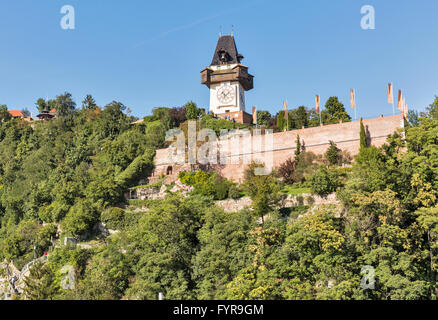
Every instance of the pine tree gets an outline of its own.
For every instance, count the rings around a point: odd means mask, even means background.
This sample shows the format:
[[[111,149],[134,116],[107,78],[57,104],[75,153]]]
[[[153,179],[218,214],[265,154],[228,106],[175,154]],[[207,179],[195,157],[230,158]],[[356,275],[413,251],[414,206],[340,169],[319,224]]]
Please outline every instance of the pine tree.
[[[339,164],[340,160],[340,151],[337,147],[337,146],[333,141],[329,141],[330,145],[328,149],[325,154],[325,157],[329,165],[335,165]]]
[[[88,93],[82,103],[82,107],[85,109],[95,109],[97,105],[92,95],[89,94]]]

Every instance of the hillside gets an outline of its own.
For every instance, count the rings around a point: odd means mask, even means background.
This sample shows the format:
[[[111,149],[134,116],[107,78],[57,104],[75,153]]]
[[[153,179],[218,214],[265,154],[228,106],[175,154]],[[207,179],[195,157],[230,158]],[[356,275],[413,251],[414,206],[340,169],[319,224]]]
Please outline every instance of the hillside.
[[[21,270],[27,263],[48,253],[48,258],[32,264],[28,277],[20,279],[23,290],[11,294],[14,299],[156,299],[160,292],[168,299],[430,299],[436,298],[438,221],[438,120],[430,112],[407,126],[405,140],[399,132],[389,136],[386,144],[380,147],[367,146],[366,139],[362,139],[359,155],[353,161],[332,143],[322,157],[298,148],[296,160],[288,160],[269,176],[254,175],[257,164],[252,164],[245,173],[244,183],[238,184],[213,173],[200,171],[180,174],[178,183],[192,187],[187,195],[171,191],[176,185],[164,185],[159,181],[153,186],[166,194],[165,198],[152,200],[125,199],[124,194],[152,172],[155,150],[163,147],[166,130],[176,127],[185,128],[188,119],[202,116],[202,124],[215,130],[236,128],[244,125],[209,117],[192,105],[181,108],[159,108],[141,124],[131,125],[136,119],[125,114],[125,105],[113,102],[103,108],[65,108],[55,120],[28,122],[4,116],[0,126],[0,260]],[[224,211],[216,201],[236,200],[249,197],[251,206],[236,212]],[[66,244],[66,238],[79,244]],[[319,199],[332,199],[330,204]],[[8,280],[6,272],[0,278]]]

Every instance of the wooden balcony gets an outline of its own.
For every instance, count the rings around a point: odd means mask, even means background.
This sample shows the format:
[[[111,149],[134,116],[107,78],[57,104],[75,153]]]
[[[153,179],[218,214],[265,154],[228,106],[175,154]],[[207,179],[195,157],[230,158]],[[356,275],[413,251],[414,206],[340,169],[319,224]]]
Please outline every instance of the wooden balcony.
[[[247,67],[239,65],[231,69],[217,70],[215,71],[209,68],[207,68],[201,71],[201,84],[205,84],[210,88],[211,84],[219,83],[229,81],[238,81],[246,91],[253,89],[253,76],[248,73]]]

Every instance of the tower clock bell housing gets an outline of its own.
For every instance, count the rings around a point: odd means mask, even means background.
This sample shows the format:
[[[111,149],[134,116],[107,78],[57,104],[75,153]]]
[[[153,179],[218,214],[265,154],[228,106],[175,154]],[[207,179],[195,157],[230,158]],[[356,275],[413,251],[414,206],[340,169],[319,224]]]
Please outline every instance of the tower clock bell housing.
[[[216,115],[237,112],[245,112],[245,91],[253,90],[253,76],[248,73],[248,67],[242,64],[243,55],[238,53],[233,35],[226,35],[219,38],[211,64],[201,71],[201,83],[206,85],[210,90],[210,111]]]

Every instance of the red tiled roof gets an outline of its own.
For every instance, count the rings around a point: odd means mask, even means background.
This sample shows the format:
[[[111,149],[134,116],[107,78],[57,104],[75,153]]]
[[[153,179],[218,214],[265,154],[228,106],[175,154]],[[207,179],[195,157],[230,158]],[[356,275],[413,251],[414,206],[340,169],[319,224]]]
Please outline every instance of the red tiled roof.
[[[48,112],[50,113],[55,113],[58,111],[55,109],[53,109]]]
[[[20,110],[8,110],[9,114],[13,117],[24,117],[24,116]]]

